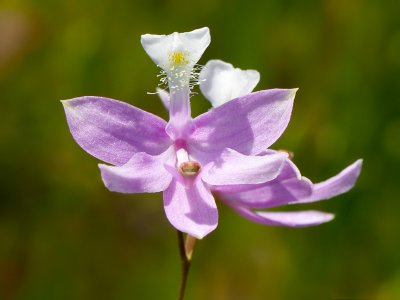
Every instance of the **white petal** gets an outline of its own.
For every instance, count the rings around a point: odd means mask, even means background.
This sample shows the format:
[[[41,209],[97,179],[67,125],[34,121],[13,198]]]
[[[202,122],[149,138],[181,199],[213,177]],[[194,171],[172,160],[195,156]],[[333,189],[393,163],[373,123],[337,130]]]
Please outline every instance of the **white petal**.
[[[159,35],[145,34],[141,36],[141,42],[143,47],[147,53],[155,63],[166,71],[168,71],[174,65],[171,57],[175,52],[183,55],[182,59],[186,61],[189,67],[193,67],[193,65],[197,63],[203,53],[210,43],[210,35],[208,27],[204,27],[190,32],[180,33],[175,32],[169,35]]]
[[[158,96],[163,104],[167,111],[169,111],[170,105],[170,96],[168,92],[164,90],[157,87],[156,89],[157,91]]]
[[[210,60],[203,69],[200,74],[200,89],[204,96],[212,103],[213,107],[216,107],[232,99],[251,93],[259,81],[261,75],[255,70],[242,70],[238,68],[234,68],[231,64],[218,60]]]

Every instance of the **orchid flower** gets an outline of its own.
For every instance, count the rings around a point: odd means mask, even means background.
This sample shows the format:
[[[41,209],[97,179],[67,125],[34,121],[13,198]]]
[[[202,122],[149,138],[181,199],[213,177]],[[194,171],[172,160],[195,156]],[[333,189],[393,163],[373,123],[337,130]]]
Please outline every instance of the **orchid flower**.
[[[250,93],[260,79],[257,71],[243,71],[220,61],[210,62],[199,74],[195,71],[197,63],[210,42],[209,28],[202,28],[190,32],[165,35],[142,35],[141,43],[148,55],[163,71],[170,92],[160,92],[160,96],[169,111],[169,123],[157,116],[120,101],[101,97],[87,96],[62,101],[71,133],[78,144],[88,153],[110,165],[99,164],[103,181],[108,190],[123,193],[146,193],[163,192],[164,207],[167,218],[175,228],[197,238],[202,238],[215,229],[218,221],[218,212],[212,191],[220,195],[225,203],[232,207],[240,214],[257,222],[275,225],[302,226],[319,224],[331,220],[333,215],[325,213],[305,213],[294,216],[253,212],[253,209],[273,207],[265,203],[282,205],[294,201],[309,202],[332,196],[350,189],[354,184],[361,166],[360,161],[348,172],[352,180],[342,180],[347,176],[342,175],[319,185],[312,185],[307,179],[303,178],[284,152],[265,150],[275,142],[284,131],[289,121],[296,89],[274,89]],[[191,115],[190,96],[192,86],[200,82],[200,88],[213,104],[213,109],[193,119]],[[294,197],[278,196],[285,188]]]

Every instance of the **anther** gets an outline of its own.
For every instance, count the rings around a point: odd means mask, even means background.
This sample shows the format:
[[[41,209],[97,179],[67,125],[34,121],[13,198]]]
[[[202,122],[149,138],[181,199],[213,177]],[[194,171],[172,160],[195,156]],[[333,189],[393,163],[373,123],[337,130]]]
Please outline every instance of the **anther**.
[[[200,170],[201,169],[201,165],[198,162],[194,161],[188,161],[180,164],[179,169],[180,171],[183,175],[192,176],[196,175]]]
[[[283,152],[288,154],[288,159],[293,160],[294,156],[294,153],[292,151],[281,149],[280,149],[277,151]]]

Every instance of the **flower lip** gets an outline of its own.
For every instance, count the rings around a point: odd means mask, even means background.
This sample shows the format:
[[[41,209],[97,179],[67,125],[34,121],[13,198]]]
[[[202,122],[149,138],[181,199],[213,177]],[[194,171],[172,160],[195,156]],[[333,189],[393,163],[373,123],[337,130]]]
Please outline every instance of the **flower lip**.
[[[196,64],[209,44],[211,39],[208,27],[192,30],[194,31],[180,33],[176,32],[168,35],[143,34],[141,38],[141,43],[145,51],[156,64],[169,74],[171,72],[170,68],[173,66],[177,66],[191,68]]]
[[[179,165],[179,170],[181,173],[182,174],[186,176],[193,176],[198,174],[201,168],[201,164],[196,161],[186,161],[188,162],[184,162]]]

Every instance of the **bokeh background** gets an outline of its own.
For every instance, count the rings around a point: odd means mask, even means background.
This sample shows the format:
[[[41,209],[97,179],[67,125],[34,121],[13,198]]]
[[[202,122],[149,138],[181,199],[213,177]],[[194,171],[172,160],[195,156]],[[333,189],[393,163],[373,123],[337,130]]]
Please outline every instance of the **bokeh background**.
[[[180,266],[175,232],[164,216],[161,195],[122,195],[107,191],[101,181],[96,160],[77,146],[69,133],[60,100],[83,95],[100,95],[122,100],[167,118],[156,95],[146,95],[156,87],[158,70],[140,46],[141,33],[167,34],[176,31],[189,31],[206,25],[211,28],[212,42],[199,63],[205,64],[208,59],[220,58],[244,69],[258,69],[262,76],[257,89],[300,87],[289,127],[273,148],[289,149],[295,153],[294,161],[306,176],[317,182],[335,174],[358,158],[364,158],[364,167],[357,185],[351,192],[331,200],[301,207],[335,212],[337,216],[333,222],[316,228],[296,229],[266,227],[249,222],[219,204],[220,222],[218,229],[200,242],[195,254],[187,291],[187,299],[255,299],[291,300],[348,299],[400,300],[400,102],[400,2],[355,0],[299,1],[268,0],[264,1],[208,0],[199,1],[113,0],[94,1],[84,0],[55,1],[2,0],[0,6],[0,270],[0,299],[58,300],[71,299],[175,299],[178,289]],[[198,115],[211,107],[199,94],[192,98],[193,114]]]

